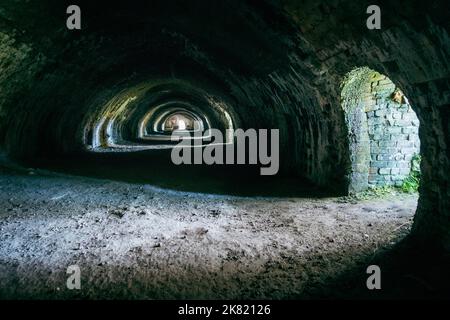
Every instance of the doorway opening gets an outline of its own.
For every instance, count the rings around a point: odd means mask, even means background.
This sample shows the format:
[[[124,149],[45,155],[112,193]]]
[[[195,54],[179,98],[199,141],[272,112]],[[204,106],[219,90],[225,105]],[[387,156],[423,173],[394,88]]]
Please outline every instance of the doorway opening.
[[[419,121],[407,98],[400,89],[386,76],[366,67],[355,69],[347,74],[342,84],[341,104],[344,110],[349,139],[351,163],[350,182],[349,189],[350,193],[360,192],[372,188],[388,186],[399,187],[406,191],[416,191],[418,186],[420,177],[420,154]]]

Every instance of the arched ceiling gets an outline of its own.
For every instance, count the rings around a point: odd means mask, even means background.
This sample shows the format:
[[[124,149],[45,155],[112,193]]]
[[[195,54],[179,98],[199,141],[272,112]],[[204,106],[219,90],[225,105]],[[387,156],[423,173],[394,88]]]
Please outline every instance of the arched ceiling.
[[[367,1],[235,1],[143,2],[115,4],[101,1],[79,1],[83,17],[83,30],[71,32],[65,28],[65,12],[68,2],[50,0],[35,2],[5,0],[0,6],[0,140],[3,147],[9,154],[19,158],[50,157],[57,155],[82,152],[85,126],[90,116],[98,114],[104,105],[126,90],[162,80],[172,83],[182,82],[199,89],[215,102],[226,106],[241,128],[280,128],[280,163],[284,172],[299,174],[320,185],[329,185],[331,180],[336,189],[346,189],[349,160],[347,133],[340,101],[340,83],[344,75],[355,67],[367,66],[386,75],[399,85],[411,100],[423,125],[420,132],[422,144],[424,180],[415,228],[416,233],[440,239],[441,243],[450,243],[449,194],[449,154],[450,52],[448,6],[447,1],[413,1],[379,2],[382,9],[382,30],[368,30],[365,26]]]

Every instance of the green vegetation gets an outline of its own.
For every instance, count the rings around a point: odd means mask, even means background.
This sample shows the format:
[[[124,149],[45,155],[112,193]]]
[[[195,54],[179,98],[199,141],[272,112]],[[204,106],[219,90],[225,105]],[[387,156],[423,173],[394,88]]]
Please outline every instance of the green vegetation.
[[[372,187],[364,191],[351,194],[347,196],[342,197],[336,202],[345,203],[353,203],[355,204],[362,200],[367,200],[376,199],[387,196],[391,195],[395,195],[399,193],[399,189],[391,186],[383,186],[381,187]]]
[[[341,197],[338,202],[351,203],[356,203],[362,200],[367,200],[380,198],[392,195],[397,195],[400,193],[413,193],[418,192],[420,181],[420,165],[421,159],[420,155],[415,155],[411,161],[411,170],[409,175],[405,179],[400,187],[390,186],[371,187],[364,191],[349,195],[350,196]]]
[[[412,158],[411,163],[411,170],[409,176],[404,180],[402,185],[401,188],[402,191],[408,193],[412,193],[417,192],[419,187],[420,181],[420,163],[421,159],[420,155],[416,155]]]

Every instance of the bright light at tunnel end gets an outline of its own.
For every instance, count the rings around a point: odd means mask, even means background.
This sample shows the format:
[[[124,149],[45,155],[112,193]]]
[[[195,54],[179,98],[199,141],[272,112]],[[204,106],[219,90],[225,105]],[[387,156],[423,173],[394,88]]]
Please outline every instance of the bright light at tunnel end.
[[[355,309],[347,303],[370,303],[362,314],[377,311],[384,314],[399,305],[402,313],[416,309],[420,300],[450,300],[450,25],[447,1],[341,1],[262,0],[262,1],[0,1],[0,302],[14,301],[11,312],[29,311],[35,315],[39,301],[115,301],[98,309],[129,314],[141,305],[148,318],[162,314],[169,319],[301,318],[309,304],[315,317],[323,311],[349,314]],[[141,300],[131,308],[123,308],[121,301]],[[17,308],[17,301],[32,302],[32,308]],[[395,301],[385,313],[380,302]],[[414,309],[396,302],[414,300]],[[92,314],[86,308],[68,308]]]

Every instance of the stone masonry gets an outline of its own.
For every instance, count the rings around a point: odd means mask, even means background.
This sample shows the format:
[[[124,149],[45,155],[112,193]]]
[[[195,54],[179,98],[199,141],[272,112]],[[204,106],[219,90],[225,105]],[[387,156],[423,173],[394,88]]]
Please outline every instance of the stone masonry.
[[[419,121],[407,99],[391,80],[385,76],[368,68],[359,68],[350,72],[343,84],[342,97],[343,108],[346,112],[346,120],[349,131],[350,149],[352,166],[350,191],[361,191],[371,187],[391,185],[401,186],[405,178],[409,175],[411,168],[411,159],[420,153],[420,143],[418,133]]]
[[[395,84],[385,76],[377,73],[372,76],[370,84],[370,98],[366,100],[368,103],[365,107],[365,111],[367,116],[369,137],[370,141],[370,164],[368,181],[370,185],[376,186],[389,185],[401,186],[405,178],[409,175],[411,168],[411,161],[414,156],[420,154],[420,143],[418,134],[419,124],[419,120],[405,97],[401,103],[393,101],[392,97],[396,88]]]

